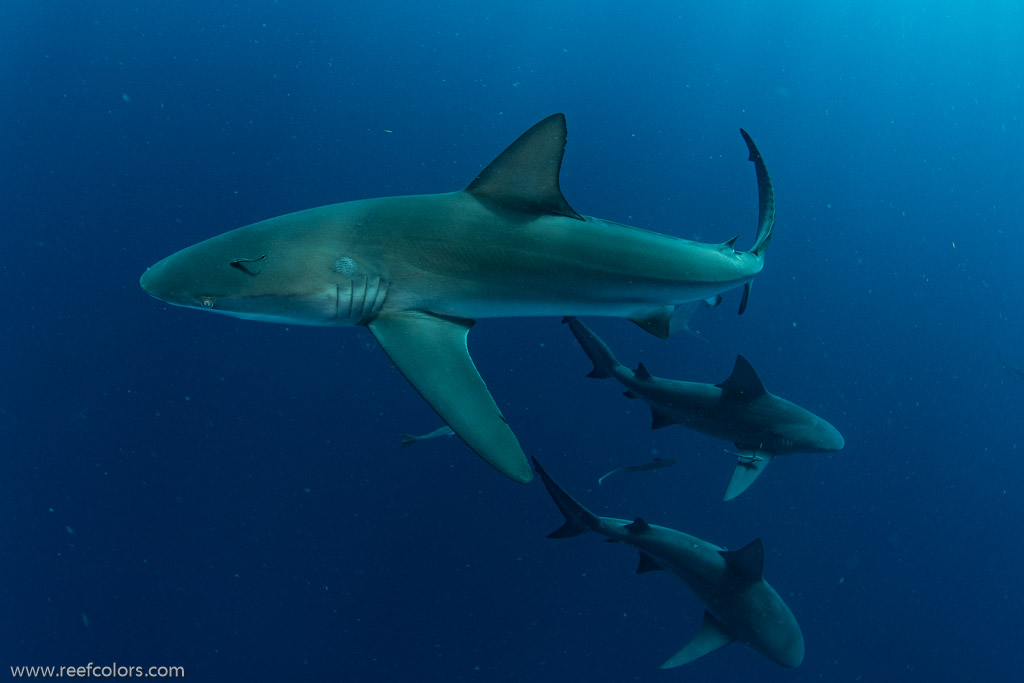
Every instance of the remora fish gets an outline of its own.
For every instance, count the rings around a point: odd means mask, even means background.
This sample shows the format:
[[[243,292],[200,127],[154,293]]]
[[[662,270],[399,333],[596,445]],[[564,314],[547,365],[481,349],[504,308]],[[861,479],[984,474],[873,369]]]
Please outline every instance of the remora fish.
[[[402,374],[463,441],[501,473],[524,484],[533,477],[528,461],[476,368],[467,349],[467,334],[478,317],[593,315],[628,318],[656,335],[667,336],[674,307],[745,285],[740,313],[748,301],[750,283],[762,269],[774,222],[774,198],[767,170],[751,138],[741,130],[755,168],[759,192],[759,226],[750,251],[736,251],[733,240],[718,245],[693,242],[579,214],[563,198],[558,179],[566,138],[565,116],[557,113],[536,124],[487,166],[466,189],[452,193],[358,200],[300,211],[233,230],[179,251],[148,268],[139,283],[151,295],[170,304],[253,320],[306,325],[367,327]]]
[[[763,578],[764,548],[759,538],[738,551],[730,551],[690,535],[668,528],[649,524],[639,518],[633,521],[596,516],[576,501],[559,486],[534,459],[534,465],[550,495],[567,520],[562,527],[550,534],[549,538],[565,538],[591,531],[637,548],[640,558],[637,573],[666,570],[680,578],[704,604],[706,609],[701,629],[691,641],[663,664],[662,669],[684,665],[731,642],[739,642],[783,666],[795,668],[803,661],[804,641],[797,621],[781,597]]]
[[[638,465],[628,466],[612,470],[602,476],[598,479],[599,487],[604,479],[616,474],[626,472],[635,472],[656,470],[674,465],[676,461],[671,458],[654,457],[650,462]]]
[[[444,436],[450,436],[454,434],[453,430],[448,425],[444,425],[428,433],[420,435],[404,434],[399,435],[401,444],[400,447],[405,448],[419,441],[432,439]]]
[[[594,365],[588,377],[617,379],[626,389],[626,397],[643,399],[651,408],[653,429],[679,424],[709,435],[734,443],[737,449],[738,463],[725,495],[725,500],[730,500],[745,491],[765,468],[774,456],[795,453],[816,453],[838,451],[844,447],[844,439],[834,426],[806,409],[768,392],[752,367],[742,356],[738,356],[732,373],[728,379],[718,385],[654,378],[641,363],[633,372],[617,360],[608,346],[581,321],[571,317],[564,319]]]

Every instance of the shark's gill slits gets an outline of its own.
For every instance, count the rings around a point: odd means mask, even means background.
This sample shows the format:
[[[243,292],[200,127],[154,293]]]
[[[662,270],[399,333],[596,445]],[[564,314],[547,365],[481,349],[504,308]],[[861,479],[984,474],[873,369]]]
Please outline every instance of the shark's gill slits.
[[[340,320],[349,320],[356,324],[366,324],[379,314],[386,300],[388,289],[388,283],[380,277],[357,277],[348,281],[347,286],[343,283],[337,287],[337,312],[335,317]]]

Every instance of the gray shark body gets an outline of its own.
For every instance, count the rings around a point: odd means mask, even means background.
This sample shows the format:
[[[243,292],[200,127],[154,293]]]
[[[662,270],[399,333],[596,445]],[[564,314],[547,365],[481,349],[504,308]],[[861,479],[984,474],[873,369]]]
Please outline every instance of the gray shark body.
[[[749,487],[774,456],[797,453],[836,452],[844,447],[844,438],[833,425],[802,407],[768,392],[752,367],[742,356],[738,356],[732,375],[719,385],[664,379],[652,376],[641,363],[635,372],[621,364],[602,340],[578,319],[566,318],[569,327],[595,366],[588,376],[598,378],[614,378],[624,386],[628,397],[643,400],[651,407],[653,429],[676,424],[734,443],[737,449],[738,462],[724,500],[735,498]]]
[[[662,570],[672,573],[684,582],[706,606],[702,628],[691,641],[661,666],[667,668],[683,665],[732,642],[740,642],[781,665],[793,668],[803,662],[804,642],[798,623],[787,605],[763,577],[764,549],[759,538],[738,551],[731,551],[680,531],[647,523],[639,518],[633,521],[596,516],[572,498],[534,461],[547,490],[566,519],[565,525],[548,536],[554,538],[565,538],[591,531],[636,548],[641,556],[637,573]]]
[[[465,190],[452,193],[359,200],[296,212],[228,232],[174,253],[146,270],[139,283],[149,294],[171,304],[255,320],[307,325],[367,327],[400,371],[458,436],[495,468],[518,482],[528,482],[533,474],[521,448],[476,369],[467,349],[467,334],[476,318],[513,316],[596,315],[628,318],[659,336],[666,336],[674,308],[746,284],[741,308],[746,304],[750,281],[761,271],[774,220],[774,198],[765,166],[750,137],[743,133],[757,173],[760,203],[757,237],[750,251],[735,250],[732,241],[722,244],[697,243],[578,214],[562,197],[558,178],[566,136],[564,117],[558,113],[538,123],[496,158]]]

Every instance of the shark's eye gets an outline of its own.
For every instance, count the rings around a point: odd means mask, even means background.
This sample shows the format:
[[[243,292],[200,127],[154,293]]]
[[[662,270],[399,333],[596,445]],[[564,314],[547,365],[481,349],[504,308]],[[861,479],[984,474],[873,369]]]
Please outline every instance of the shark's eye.
[[[214,304],[214,299],[211,297],[200,297],[200,301],[201,305],[205,308],[212,308]]]

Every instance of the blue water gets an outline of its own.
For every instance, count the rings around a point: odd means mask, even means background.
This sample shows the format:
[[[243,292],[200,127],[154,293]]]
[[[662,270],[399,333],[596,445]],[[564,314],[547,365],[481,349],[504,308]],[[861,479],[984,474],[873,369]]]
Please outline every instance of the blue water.
[[[1024,305],[1021,294],[1024,8],[1017,2],[701,3],[536,2],[423,4],[191,0],[178,3],[5,3],[0,22],[1,293],[0,372],[0,665],[182,665],[192,680],[499,681],[1012,681],[1024,670],[1021,425],[1024,382],[996,362],[996,350],[1024,368]],[[693,319],[706,343],[684,334],[660,342],[623,320],[589,320],[628,365],[641,360],[658,376],[718,383],[740,352],[749,358],[769,389],[822,414],[846,435],[842,453],[781,458],[739,500],[720,501],[735,462],[718,441],[676,427],[651,432],[645,406],[622,398],[614,382],[585,379],[589,363],[558,319],[484,320],[471,334],[473,357],[521,442],[566,488],[600,515],[648,519],[735,549],[763,537],[767,578],[788,602],[806,634],[807,660],[791,672],[736,644],[670,673],[656,668],[697,631],[703,607],[669,574],[634,575],[636,554],[592,535],[558,542],[544,537],[563,521],[541,486],[506,481],[454,438],[398,449],[399,432],[428,432],[440,423],[365,332],[259,324],[169,307],[143,293],[136,282],[145,267],[179,248],[240,225],[302,208],[364,197],[457,190],[530,125],[556,110],[566,113],[570,133],[561,184],[569,203],[582,212],[702,241],[754,240],[757,187],[738,128],[750,130],[769,166],[779,199],[777,231],[745,316],[735,316],[739,292]],[[617,476],[596,488],[598,475],[655,455],[679,459],[673,469]]]

